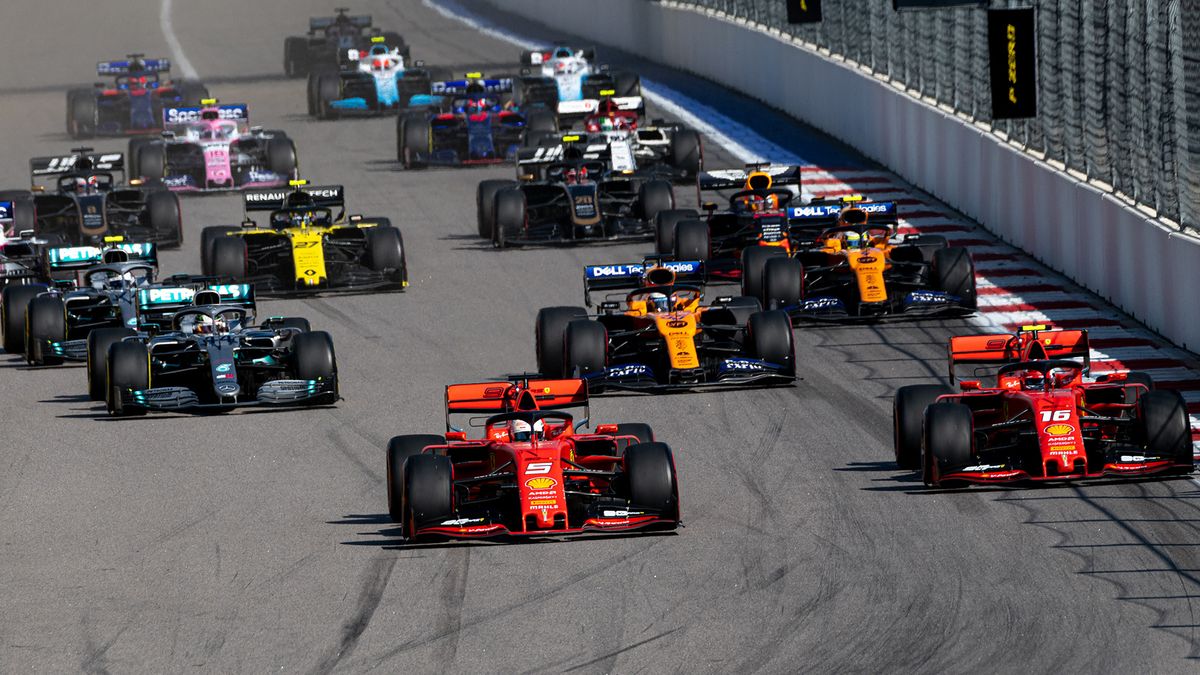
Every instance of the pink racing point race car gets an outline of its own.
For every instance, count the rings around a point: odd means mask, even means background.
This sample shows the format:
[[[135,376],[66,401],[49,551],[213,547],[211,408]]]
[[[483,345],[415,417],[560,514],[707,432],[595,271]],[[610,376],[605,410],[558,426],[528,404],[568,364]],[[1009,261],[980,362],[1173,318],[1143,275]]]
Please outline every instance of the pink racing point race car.
[[[955,366],[975,363],[977,370],[995,370],[995,385],[985,386],[978,380],[958,380],[959,391],[940,385],[912,385],[899,388],[894,402],[895,460],[903,468],[920,470],[924,484],[936,487],[954,487],[975,483],[1005,483],[1027,481],[1061,481],[1109,476],[1188,475],[1194,470],[1193,449],[1186,405],[1177,391],[1155,390],[1152,378],[1145,372],[1110,373],[1091,377],[1088,332],[1081,330],[1052,330],[1043,325],[1030,325],[1012,335],[1000,334],[951,337],[949,349],[951,383],[956,380]]]
[[[159,183],[173,191],[198,192],[283,187],[295,176],[298,164],[295,144],[284,132],[249,126],[248,107],[244,104],[221,105],[214,99],[205,99],[200,107],[168,107],[163,110],[163,132],[161,138],[133,138],[129,145],[130,173],[152,184]]]
[[[614,532],[651,529],[674,530],[680,523],[678,490],[673,456],[667,444],[656,442],[647,424],[600,424],[592,434],[576,431],[587,423],[588,387],[579,379],[553,380],[514,376],[508,381],[450,385],[446,389],[447,432],[443,435],[407,435],[391,438],[387,452],[388,511],[410,541],[422,538],[479,538],[517,536],[553,537],[591,532]],[[484,430],[481,438],[468,439],[466,433],[451,424],[451,415],[471,415],[469,425]],[[584,408],[584,419],[576,421],[566,408]]]

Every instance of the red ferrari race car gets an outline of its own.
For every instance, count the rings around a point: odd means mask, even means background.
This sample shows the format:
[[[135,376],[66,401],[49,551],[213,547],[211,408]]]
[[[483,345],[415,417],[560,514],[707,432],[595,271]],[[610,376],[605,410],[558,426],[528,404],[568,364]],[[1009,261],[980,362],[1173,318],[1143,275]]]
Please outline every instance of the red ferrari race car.
[[[1176,391],[1155,390],[1152,379],[1144,372],[1116,373],[1091,378],[1087,331],[1054,330],[1042,325],[1024,326],[1015,335],[999,334],[952,337],[949,345],[950,381],[955,382],[955,366],[976,363],[978,372],[998,367],[994,386],[984,387],[979,380],[960,380],[958,393],[943,385],[913,385],[900,388],[894,402],[895,457],[901,468],[920,469],[926,485],[945,487],[974,483],[1003,483],[1019,481],[1058,481],[1106,476],[1179,475],[1193,472],[1193,448],[1185,402]]]
[[[582,380],[540,380],[520,376],[509,381],[451,385],[446,388],[446,434],[442,435],[404,435],[391,438],[387,451],[388,512],[410,541],[424,537],[476,538],[512,535],[541,536],[648,529],[673,530],[680,524],[678,488],[672,452],[666,444],[655,441],[648,424],[599,424],[594,433],[579,433],[576,428],[587,423],[588,393]],[[452,416],[470,416],[468,426],[484,429],[482,438],[467,439],[467,433],[451,424]],[[584,408],[584,418],[578,422],[564,409]]]

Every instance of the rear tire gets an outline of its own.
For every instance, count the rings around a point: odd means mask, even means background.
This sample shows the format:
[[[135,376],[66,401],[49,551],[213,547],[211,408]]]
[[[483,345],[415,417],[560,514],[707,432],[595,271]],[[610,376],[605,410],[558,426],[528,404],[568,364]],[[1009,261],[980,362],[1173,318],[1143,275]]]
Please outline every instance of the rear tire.
[[[751,315],[747,325],[747,331],[750,344],[753,348],[756,357],[766,362],[782,366],[781,373],[788,376],[794,376],[796,372],[794,342],[794,338],[790,318],[786,313],[779,311],[764,311]]]
[[[963,308],[974,310],[977,306],[976,291],[976,283],[973,263],[966,248],[958,247],[936,249],[933,255],[933,274],[937,288],[946,293],[960,297]]]
[[[675,260],[684,261],[707,261],[711,254],[711,246],[709,228],[705,221],[697,220],[684,220],[676,224],[674,236],[674,248],[673,252]]]
[[[563,377],[581,377],[594,373],[604,373],[607,363],[608,336],[604,325],[596,321],[584,319],[570,322],[567,326],[564,337]]]
[[[48,291],[47,286],[40,284],[28,284],[26,285],[12,285],[4,287],[0,299],[0,322],[3,326],[3,347],[6,353],[24,355],[26,349],[25,344],[26,316],[30,302],[39,294]]]
[[[535,326],[535,351],[538,372],[549,378],[562,378],[567,376],[564,362],[565,338],[568,325],[574,321],[587,319],[587,313],[585,309],[577,307],[548,307],[538,310]]]
[[[639,191],[638,202],[643,220],[648,222],[655,221],[659,214],[672,211],[675,206],[675,199],[672,186],[668,181],[654,180],[643,184]]]
[[[47,295],[33,298],[29,303],[26,317],[26,361],[31,365],[58,365],[63,363],[63,358],[48,353],[46,342],[60,342],[66,339],[66,313],[64,301],[61,296]]]
[[[953,393],[950,388],[942,385],[907,385],[898,390],[893,402],[894,454],[897,465],[902,469],[919,470],[921,466],[921,458],[923,423],[926,409],[940,396]]]
[[[940,477],[947,471],[965,466],[971,462],[973,454],[973,421],[971,409],[964,404],[953,402],[940,402],[929,405],[925,412],[924,427],[923,476],[926,483],[940,486],[944,484]],[[938,476],[935,482],[930,461],[936,463]]]
[[[787,252],[780,247],[770,246],[748,246],[743,249],[741,254],[742,276],[741,281],[742,295],[753,297],[758,299],[765,304],[765,300],[763,279],[766,265],[769,259],[779,257],[787,257]]]
[[[656,511],[664,517],[678,521],[678,498],[677,481],[672,454],[668,446],[664,443],[650,442],[632,445],[625,450],[623,458],[624,475],[628,486],[630,507],[634,509],[642,508]]]
[[[1147,455],[1174,458],[1178,473],[1187,474],[1193,472],[1193,446],[1189,419],[1183,398],[1176,391],[1156,390],[1144,394],[1138,401],[1138,412],[1140,436],[1144,439]]]
[[[763,276],[762,302],[764,307],[770,309],[774,308],[793,307],[799,305],[804,297],[804,286],[805,274],[803,265],[798,259],[782,257],[767,260],[764,267]]]
[[[226,277],[236,281],[246,278],[248,271],[248,262],[246,244],[241,237],[225,237],[215,239],[212,244],[211,255],[211,275],[219,277]]]
[[[311,405],[327,405],[336,403],[339,398],[336,358],[331,336],[326,331],[313,331],[300,334],[293,338],[293,348],[297,378],[302,380],[321,381],[329,381],[333,383],[333,392],[311,400]]]
[[[523,191],[518,188],[511,188],[497,192],[495,197],[494,216],[495,222],[492,234],[493,245],[497,248],[506,248],[512,240],[520,237],[524,230],[527,216],[526,198]]]
[[[125,327],[93,329],[88,335],[86,340],[87,350],[87,376],[89,397],[93,401],[104,401],[106,396],[107,378],[107,361],[110,347],[126,337],[137,335],[134,330]]]
[[[132,341],[121,341],[111,345],[107,359],[106,388],[106,407],[109,414],[115,417],[146,414],[146,408],[122,402],[121,393],[126,390],[148,390],[150,379],[148,350],[144,343]]]
[[[428,434],[397,435],[390,440],[387,447],[386,466],[387,494],[389,516],[393,522],[404,523],[403,497],[404,491],[405,462],[410,457],[422,454],[424,448],[435,445],[444,445],[446,441],[443,436]]]
[[[696,219],[699,215],[696,211],[689,209],[673,209],[665,211],[661,211],[655,216],[656,242],[656,253],[663,255],[669,255],[674,254],[675,228],[678,223],[685,220]]]
[[[517,182],[509,180],[499,180],[493,179],[481,181],[477,188],[476,200],[477,204],[477,231],[480,238],[490,239],[494,228],[495,208],[496,196],[500,191],[517,187]]]
[[[183,235],[180,202],[177,196],[169,191],[162,190],[151,192],[147,198],[147,209],[150,225],[154,233],[154,239],[161,248],[179,248],[183,241]]]
[[[697,131],[687,129],[683,129],[675,132],[672,136],[671,140],[669,161],[671,166],[683,172],[685,178],[694,178],[703,168],[701,139]]]
[[[405,533],[410,538],[415,538],[417,527],[449,519],[453,516],[453,472],[451,460],[444,455],[417,454],[407,458],[402,466],[403,486],[401,510]]]

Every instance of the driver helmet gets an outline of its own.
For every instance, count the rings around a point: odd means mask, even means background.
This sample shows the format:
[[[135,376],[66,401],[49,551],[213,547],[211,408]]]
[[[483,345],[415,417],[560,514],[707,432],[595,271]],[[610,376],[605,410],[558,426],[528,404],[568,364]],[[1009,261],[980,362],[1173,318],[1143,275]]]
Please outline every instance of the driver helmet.
[[[511,428],[512,440],[516,442],[527,442],[534,439],[541,440],[544,428],[544,423],[540,419],[533,422],[532,425],[528,422],[519,419],[512,421]]]
[[[200,314],[201,315],[196,315],[192,330],[193,334],[200,335],[204,335],[213,334],[214,330],[214,322],[212,318],[206,315]]]
[[[578,182],[578,172],[573,168],[569,168],[563,172],[563,181],[567,184],[574,184]]]
[[[1028,370],[1021,376],[1022,390],[1033,391],[1045,391],[1046,377],[1041,371],[1035,370]]]
[[[650,311],[660,313],[665,313],[670,312],[670,304],[668,296],[660,292],[654,292],[649,295],[647,302]]]
[[[868,239],[858,232],[849,231],[844,233],[844,241],[846,248],[860,248],[866,241]]]
[[[1071,369],[1065,368],[1056,368],[1050,374],[1050,386],[1053,388],[1065,388],[1069,386],[1074,379],[1075,374]]]

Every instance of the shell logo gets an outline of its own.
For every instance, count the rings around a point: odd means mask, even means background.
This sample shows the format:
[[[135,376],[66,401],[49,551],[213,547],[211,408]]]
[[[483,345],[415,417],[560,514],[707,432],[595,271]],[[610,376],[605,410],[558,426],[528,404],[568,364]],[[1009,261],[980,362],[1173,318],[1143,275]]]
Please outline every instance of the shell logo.
[[[1075,430],[1073,426],[1068,424],[1053,424],[1045,428],[1045,432],[1049,435],[1054,436],[1061,436],[1073,434]]]
[[[532,489],[541,490],[554,488],[557,484],[557,482],[554,478],[546,477],[538,477],[529,479],[525,483],[526,487]]]

